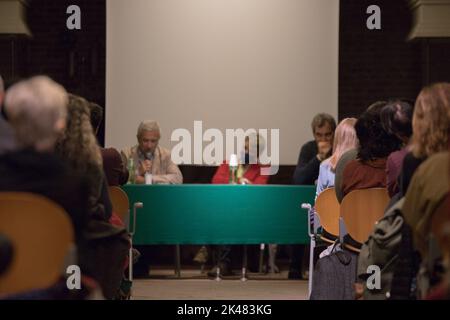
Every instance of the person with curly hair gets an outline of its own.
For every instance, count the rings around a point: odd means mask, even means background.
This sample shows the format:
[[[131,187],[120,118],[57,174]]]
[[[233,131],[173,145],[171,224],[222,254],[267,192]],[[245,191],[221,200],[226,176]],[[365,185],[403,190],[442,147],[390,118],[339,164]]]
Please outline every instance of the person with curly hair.
[[[72,169],[82,176],[86,176],[89,182],[89,214],[96,219],[101,220],[108,221],[112,214],[112,206],[109,198],[107,186],[103,171],[101,153],[90,120],[90,115],[89,104],[84,98],[69,94],[68,117],[66,129],[61,137],[57,142],[56,151],[66,162]]]
[[[78,248],[79,264],[84,273],[94,278],[100,284],[105,298],[112,299],[117,295],[122,281],[124,264],[130,243],[126,230],[112,225],[109,221],[112,215],[112,207],[108,192],[108,188],[103,170],[100,150],[90,120],[89,103],[83,98],[73,95],[69,95],[68,114],[66,129],[57,144],[56,151],[65,162],[80,176],[86,177],[88,184],[88,218],[84,241]]]

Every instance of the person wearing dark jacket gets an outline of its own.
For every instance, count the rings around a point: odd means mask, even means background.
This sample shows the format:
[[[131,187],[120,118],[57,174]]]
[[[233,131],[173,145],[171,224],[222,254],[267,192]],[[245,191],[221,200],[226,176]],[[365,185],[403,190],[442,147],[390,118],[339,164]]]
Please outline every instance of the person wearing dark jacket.
[[[65,127],[67,114],[67,94],[64,88],[46,77],[39,76],[16,84],[8,90],[5,100],[5,110],[16,138],[17,150],[7,152],[0,157],[0,191],[7,191],[28,192],[42,195],[61,205],[69,215],[72,221],[76,237],[80,240],[85,228],[87,217],[87,210],[88,196],[86,192],[87,182],[82,177],[78,177],[59,157],[54,154],[54,146],[58,138],[62,133]]]
[[[315,116],[311,124],[314,140],[308,142],[303,145],[300,152],[296,168],[293,177],[293,184],[298,185],[314,185],[319,175],[320,166],[321,162],[331,156],[335,129],[336,125],[335,119],[329,114],[322,113]],[[289,279],[301,279],[302,277],[301,272],[302,258],[304,254],[305,246],[303,245],[292,245],[290,248],[290,254],[291,258],[290,269],[288,276]]]
[[[100,147],[100,151],[102,159],[103,166],[103,170],[106,177],[107,183],[110,186],[117,186],[125,184],[128,180],[129,174],[126,164],[123,163],[122,158],[119,152],[114,148],[104,148]],[[91,124],[95,134],[97,134],[103,117],[103,109],[97,104],[89,101],[90,118]]]
[[[0,156],[0,191],[6,191],[27,192],[42,195],[52,200],[60,205],[70,216],[74,229],[76,237],[79,238],[86,225],[87,215],[87,181],[73,173],[64,163],[60,158],[49,152],[37,152],[31,148],[6,153]]]
[[[124,263],[127,255],[130,243],[128,234],[124,228],[114,226],[110,221],[112,214],[112,205],[109,197],[107,181],[103,171],[101,154],[90,120],[89,104],[84,98],[69,94],[67,125],[64,132],[56,144],[56,153],[81,176],[85,176],[89,182],[88,191],[89,195],[88,210],[89,220],[87,226],[85,245],[81,247],[79,254],[80,264],[84,266],[84,271],[98,282],[102,288],[105,298],[112,299],[117,294],[122,280]]]
[[[311,124],[313,133],[315,139],[304,144],[301,149],[293,178],[293,184],[300,185],[314,185],[319,173],[320,163],[331,155],[332,148],[335,128],[336,128],[336,123],[334,118],[330,115],[322,113],[315,116]]]

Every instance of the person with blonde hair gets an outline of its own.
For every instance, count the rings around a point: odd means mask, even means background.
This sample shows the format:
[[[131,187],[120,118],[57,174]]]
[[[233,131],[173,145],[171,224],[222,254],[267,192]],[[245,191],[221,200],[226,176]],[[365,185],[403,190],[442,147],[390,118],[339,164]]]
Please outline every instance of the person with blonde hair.
[[[355,129],[356,118],[346,118],[340,122],[335,131],[333,146],[333,152],[330,158],[327,159],[321,163],[319,173],[316,190],[316,197],[323,191],[334,186],[336,166],[342,155],[347,151],[358,147],[358,140]]]

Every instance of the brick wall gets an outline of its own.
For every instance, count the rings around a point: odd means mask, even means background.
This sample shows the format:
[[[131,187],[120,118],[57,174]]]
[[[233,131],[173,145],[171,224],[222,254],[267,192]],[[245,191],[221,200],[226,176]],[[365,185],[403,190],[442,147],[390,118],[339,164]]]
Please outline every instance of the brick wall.
[[[25,17],[33,37],[29,39],[5,37],[0,37],[0,72],[4,77],[6,82],[10,82],[22,77],[26,77],[37,74],[46,74],[65,86],[68,91],[82,96],[103,106],[105,102],[105,74],[106,40],[106,0],[31,0]],[[66,21],[69,16],[66,12],[67,7],[73,4],[78,5],[81,10],[81,30],[67,30]],[[104,140],[104,129],[102,124],[99,134],[99,140],[102,144]],[[12,62],[12,41],[14,41],[14,64]],[[70,72],[72,60],[73,73]],[[14,66],[14,75],[11,71]]]
[[[339,118],[359,115],[368,105],[377,100],[393,97],[415,98],[420,90],[423,82],[422,45],[420,41],[409,42],[406,40],[412,26],[412,15],[406,0],[340,0],[340,30],[339,67]],[[366,26],[366,21],[369,16],[366,12],[368,5],[378,5],[381,10],[381,30],[369,30]]]

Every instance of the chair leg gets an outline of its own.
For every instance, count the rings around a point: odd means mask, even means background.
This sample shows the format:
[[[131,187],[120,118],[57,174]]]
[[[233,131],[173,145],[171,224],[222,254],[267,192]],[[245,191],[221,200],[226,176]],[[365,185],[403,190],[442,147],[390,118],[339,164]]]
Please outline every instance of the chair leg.
[[[277,244],[270,244],[268,245],[269,249],[269,271],[272,273],[279,273],[279,270],[275,262],[276,262],[277,248]]]
[[[246,272],[247,274],[247,245],[244,245],[243,262],[242,270],[242,274],[241,281],[247,281]]]
[[[313,279],[314,265],[314,253],[315,245],[316,245],[314,237],[312,235],[310,243],[310,250],[309,269],[308,290],[308,297],[312,296],[311,295]]]
[[[262,273],[263,271],[264,252],[265,248],[265,244],[260,244],[260,248],[259,265],[259,273]]]
[[[175,248],[176,261],[175,262],[176,266],[175,267],[175,273],[178,278],[182,277],[181,276],[181,270],[180,272],[181,266],[180,249],[180,245],[176,245]]]
[[[130,240],[129,258],[129,265],[128,267],[129,271],[129,275],[128,277],[130,281],[133,281],[133,248],[132,237]]]

